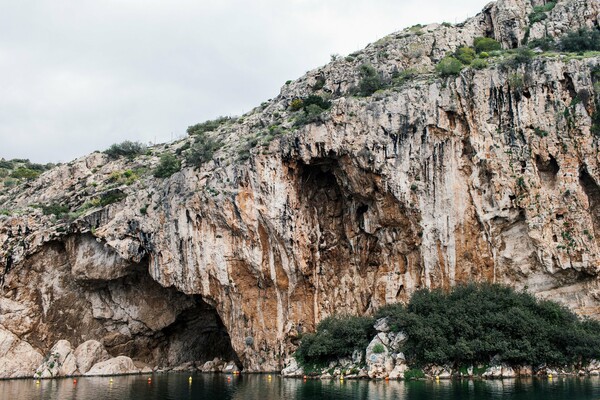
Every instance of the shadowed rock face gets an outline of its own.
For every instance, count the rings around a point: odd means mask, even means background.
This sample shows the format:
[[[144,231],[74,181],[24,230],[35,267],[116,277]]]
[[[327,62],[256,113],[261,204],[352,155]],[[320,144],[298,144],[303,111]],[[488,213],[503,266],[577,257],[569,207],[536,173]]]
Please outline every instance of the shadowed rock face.
[[[506,48],[522,44],[533,3],[507,0],[486,7],[483,13],[456,27],[429,25],[419,35],[406,31],[390,35],[351,58],[337,60],[282,88],[281,94],[261,108],[209,134],[224,144],[212,160],[199,167],[187,166],[166,180],[154,178],[148,172],[135,182],[114,187],[114,172],[157,165],[160,152],[180,152],[192,139],[153,148],[153,154],[131,159],[110,160],[99,152],[46,172],[38,179],[1,196],[0,205],[14,212],[0,219],[0,325],[44,353],[59,339],[68,339],[74,347],[88,339],[100,340],[112,355],[124,354],[140,360],[167,365],[219,356],[235,358],[248,371],[278,370],[297,344],[301,332],[310,331],[324,317],[337,313],[369,314],[384,304],[406,300],[419,287],[447,287],[472,280],[502,282],[563,303],[582,315],[600,316],[598,269],[600,265],[598,214],[600,173],[599,140],[590,130],[596,102],[580,101],[582,92],[596,97],[593,86],[600,58],[567,59],[539,57],[528,65],[515,68],[467,69],[455,78],[441,79],[429,73],[442,56],[482,35],[495,36]],[[547,32],[554,37],[579,26],[598,26],[598,3],[594,0],[560,1],[545,20],[546,31],[531,23],[530,40]],[[343,97],[358,80],[358,65],[371,62],[384,76],[408,67],[420,68],[423,73],[410,82],[367,98]],[[290,100],[313,93],[334,95],[333,106],[322,121],[291,129]],[[125,193],[126,199],[103,207],[91,207],[72,220],[55,221],[30,205],[56,202],[77,210],[109,190]],[[276,123],[289,131],[251,150],[249,158],[241,157],[247,143]],[[521,77],[524,85],[513,85],[515,73]]]
[[[89,233],[46,244],[44,249],[28,258],[24,266],[7,275],[3,288],[1,324],[37,348],[48,349],[59,340],[67,340],[73,343],[79,343],[91,338],[101,340],[109,352],[116,355],[127,355],[154,365],[174,366],[190,361],[206,362],[217,357],[236,360],[228,334],[215,310],[199,297],[186,295],[172,288],[163,288],[147,274],[147,258],[135,265],[127,262],[109,248],[99,244]]]

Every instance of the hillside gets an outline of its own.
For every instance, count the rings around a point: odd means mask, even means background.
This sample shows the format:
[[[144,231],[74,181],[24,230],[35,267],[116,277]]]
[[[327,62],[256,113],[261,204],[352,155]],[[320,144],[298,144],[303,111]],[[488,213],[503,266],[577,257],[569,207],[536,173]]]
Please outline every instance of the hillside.
[[[600,58],[598,38],[600,4],[595,0],[563,0],[554,4],[522,0],[499,0],[465,23],[416,26],[395,33],[283,85],[279,95],[245,115],[191,126],[187,139],[150,148],[92,154],[51,169],[0,194],[0,337],[10,337],[14,347],[0,348],[0,360],[14,359],[17,346],[32,360],[0,371],[1,376],[29,376],[56,341],[65,339],[75,346],[90,338],[101,342],[112,356],[123,354],[151,365],[170,366],[220,357],[233,359],[247,371],[280,370],[303,334],[334,313],[370,314],[385,304],[406,301],[418,287],[448,288],[459,282],[487,281],[507,284],[562,303],[580,314],[600,318],[600,156]]]

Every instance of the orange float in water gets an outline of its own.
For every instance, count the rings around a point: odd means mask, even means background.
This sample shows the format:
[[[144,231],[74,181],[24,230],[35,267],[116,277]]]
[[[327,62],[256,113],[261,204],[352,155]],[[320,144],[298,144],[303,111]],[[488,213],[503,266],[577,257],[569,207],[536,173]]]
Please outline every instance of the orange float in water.
[[[73,383],[76,384],[77,383],[77,379],[73,379]]]

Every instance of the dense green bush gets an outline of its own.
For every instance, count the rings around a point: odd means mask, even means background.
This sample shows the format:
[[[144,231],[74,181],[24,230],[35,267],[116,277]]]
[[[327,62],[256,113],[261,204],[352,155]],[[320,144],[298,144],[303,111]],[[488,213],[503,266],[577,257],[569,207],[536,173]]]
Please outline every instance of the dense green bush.
[[[233,120],[233,118],[228,116],[222,116],[212,120],[208,120],[204,122],[193,125],[188,127],[187,131],[188,135],[195,135],[216,130],[217,128],[226,123]]]
[[[454,56],[454,57],[460,61],[465,65],[470,65],[472,61],[476,58],[476,54],[474,49],[469,47],[464,46],[466,47],[461,47],[456,50]]]
[[[154,171],[154,176],[158,178],[165,178],[169,177],[180,170],[181,166],[181,161],[174,155],[170,153],[166,153],[161,155],[159,164],[157,166]]]
[[[488,66],[488,64],[486,60],[485,59],[477,58],[471,63],[471,67],[478,70],[487,68]]]
[[[535,365],[546,364],[554,366],[583,363],[600,356],[600,322],[588,320],[581,320],[573,313],[555,302],[539,300],[529,294],[500,285],[490,284],[472,284],[454,287],[449,293],[439,290],[420,290],[414,293],[407,306],[389,305],[378,310],[376,317],[388,317],[391,330],[404,331],[408,336],[404,351],[410,362],[417,365],[429,363],[464,365],[487,363],[496,355],[501,361],[516,365]]]
[[[382,78],[380,74],[372,65],[368,64],[364,64],[360,66],[359,72],[360,80],[357,87],[354,91],[356,95],[363,96],[369,96],[378,90],[385,88],[385,83]]]
[[[532,62],[535,54],[532,50],[527,47],[521,47],[516,50],[513,55],[502,62],[501,66],[506,69],[517,68],[522,65],[526,65]]]
[[[221,142],[203,134],[199,134],[196,138],[195,142],[189,149],[184,151],[185,158],[188,165],[198,166],[212,160],[215,151],[216,151],[222,146]]]
[[[112,144],[109,148],[104,151],[110,158],[115,159],[120,157],[124,157],[133,158],[138,155],[144,154],[146,150],[146,146],[140,142],[124,141],[124,142]]]
[[[549,2],[543,5],[533,7],[533,12],[528,16],[530,25],[547,19],[547,12],[551,11],[555,6],[557,2]]]
[[[295,99],[300,101],[299,105],[295,106],[299,110],[304,111],[296,117],[294,124],[296,126],[302,126],[310,123],[317,122],[322,120],[322,114],[331,107],[331,102],[317,95],[311,95],[303,99]]]
[[[302,337],[300,345],[295,354],[296,359],[302,364],[322,364],[339,358],[351,356],[354,350],[364,350],[375,333],[373,326],[374,320],[369,317],[345,316],[333,316],[324,319],[318,325],[315,333],[306,334]]]
[[[491,38],[483,37],[476,37],[474,40],[474,46],[477,53],[485,52],[489,52],[497,50],[501,50],[501,44],[497,41]]]
[[[70,210],[68,206],[56,203],[50,203],[52,204],[42,205],[41,204],[41,208],[44,215],[54,215],[58,218],[62,218],[65,214],[67,214]]]
[[[440,61],[436,67],[436,71],[442,76],[445,77],[449,76],[458,75],[462,69],[463,65],[460,61],[455,58],[451,56],[447,56]]]
[[[560,39],[559,44],[560,50],[567,52],[600,51],[600,30],[596,29],[590,29],[582,28],[578,30],[569,32]]]
[[[40,170],[29,169],[31,168],[18,167],[20,168],[15,169],[10,175],[12,178],[19,179],[19,180],[24,179],[29,180],[37,178],[40,174]]]
[[[113,191],[106,192],[101,195],[100,198],[95,201],[93,201],[94,205],[98,205],[102,207],[118,202],[126,198],[127,196],[125,193],[119,190],[111,190]]]
[[[530,40],[527,44],[528,47],[532,49],[536,48],[540,48],[541,50],[546,51],[554,50],[556,47],[556,43],[552,37],[547,36],[542,38]]]

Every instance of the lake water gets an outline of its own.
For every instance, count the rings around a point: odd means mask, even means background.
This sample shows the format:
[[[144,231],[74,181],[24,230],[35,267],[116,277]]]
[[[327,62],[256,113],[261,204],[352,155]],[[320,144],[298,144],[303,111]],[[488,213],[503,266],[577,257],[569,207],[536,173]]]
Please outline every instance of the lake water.
[[[147,375],[113,377],[112,383],[109,377],[79,378],[75,384],[72,379],[43,380],[38,384],[33,380],[16,380],[0,381],[0,399],[6,400],[53,399],[102,400],[131,400],[135,399],[154,400],[172,400],[203,399],[207,400],[236,399],[278,400],[283,399],[317,400],[324,399],[417,399],[452,399],[509,399],[546,400],[561,399],[578,400],[600,399],[600,377],[584,378],[523,379],[488,381],[477,380],[429,381],[360,381],[318,380],[284,379],[274,375],[240,375],[167,373],[153,375],[150,383]]]

